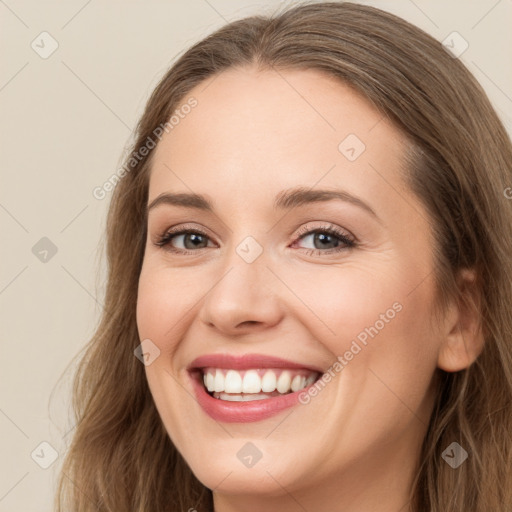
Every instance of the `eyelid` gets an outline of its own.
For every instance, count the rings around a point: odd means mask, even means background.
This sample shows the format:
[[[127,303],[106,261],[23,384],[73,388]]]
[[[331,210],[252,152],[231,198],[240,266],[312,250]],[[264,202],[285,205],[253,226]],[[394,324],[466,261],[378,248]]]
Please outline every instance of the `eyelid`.
[[[357,242],[356,238],[350,231],[345,228],[342,228],[332,223],[325,223],[320,226],[310,226],[310,222],[316,222],[314,221],[308,221],[296,234],[297,239],[302,238],[306,234],[316,231],[330,231],[334,233],[338,236],[342,235],[353,242]],[[318,222],[323,222],[321,221],[315,221]]]
[[[316,233],[326,233],[337,238],[342,243],[341,247],[323,249],[299,248],[303,251],[307,251],[307,255],[314,255],[322,257],[326,257],[333,254],[337,255],[343,252],[356,247],[359,243],[356,238],[351,232],[332,223],[325,223],[320,226],[311,226],[308,221],[294,236],[294,239],[291,245],[293,247],[303,239]],[[180,256],[184,256],[202,254],[202,250],[209,248],[208,246],[195,249],[179,249],[172,247],[171,242],[175,237],[182,236],[188,234],[198,234],[208,239],[207,244],[211,242],[217,245],[209,234],[203,229],[190,224],[184,224],[168,228],[153,241],[154,245],[171,253]]]
[[[153,238],[159,239],[164,236],[168,234],[179,235],[186,231],[196,232],[205,236],[211,239],[216,237],[210,234],[210,230],[205,229],[207,228],[200,227],[195,224],[191,223],[187,223],[183,224],[178,224],[175,226],[168,227],[160,231],[156,231]]]
[[[187,234],[199,234],[207,238],[209,242],[215,243],[212,236],[204,230],[195,226],[190,226],[185,224],[171,227],[166,229],[162,232],[156,234],[153,238],[153,244],[158,247],[165,249],[173,238]],[[193,251],[185,249],[176,249],[166,249],[170,252],[186,254],[192,252],[198,252],[201,248]]]

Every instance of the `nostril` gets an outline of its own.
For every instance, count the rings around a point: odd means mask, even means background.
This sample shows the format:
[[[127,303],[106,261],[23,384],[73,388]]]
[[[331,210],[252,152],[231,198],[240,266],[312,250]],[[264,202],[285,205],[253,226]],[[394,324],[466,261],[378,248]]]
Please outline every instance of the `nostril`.
[[[245,321],[240,324],[239,323],[239,327],[249,326],[250,325],[257,324],[260,322],[256,321]]]

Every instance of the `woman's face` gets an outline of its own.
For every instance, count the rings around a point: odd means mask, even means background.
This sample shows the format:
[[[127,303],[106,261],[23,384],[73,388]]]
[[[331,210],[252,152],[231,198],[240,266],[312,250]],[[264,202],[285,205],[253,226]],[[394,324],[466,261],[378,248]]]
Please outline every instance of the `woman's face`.
[[[403,484],[416,461],[433,403],[432,375],[436,369],[440,337],[431,321],[434,306],[433,245],[426,211],[401,178],[405,140],[395,127],[350,88],[317,71],[261,71],[240,69],[227,71],[198,85],[182,102],[194,97],[198,105],[180,111],[179,121],[160,141],[153,156],[149,192],[148,235],[138,293],[137,319],[140,337],[151,355],[145,368],[151,392],[169,436],[200,481],[218,494],[272,496],[306,496],[307,489],[338,488],[347,502],[371,485],[386,481],[386,490]],[[204,389],[203,376],[206,372],[216,397]],[[315,371],[326,372],[321,380],[311,386]],[[185,196],[198,194],[205,199],[182,201]],[[193,233],[162,236],[185,229]],[[207,355],[232,357],[198,360]],[[179,200],[165,194],[183,194]],[[266,394],[255,397],[263,385]]]

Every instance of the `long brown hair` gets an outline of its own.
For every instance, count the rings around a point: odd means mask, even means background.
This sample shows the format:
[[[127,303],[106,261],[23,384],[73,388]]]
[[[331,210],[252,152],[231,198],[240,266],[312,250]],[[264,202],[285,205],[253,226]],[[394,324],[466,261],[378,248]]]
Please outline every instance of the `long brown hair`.
[[[402,19],[375,8],[351,3],[301,3],[269,17],[255,16],[230,23],[191,47],[167,72],[154,91],[137,126],[132,154],[137,154],[158,127],[164,125],[196,84],[229,68],[255,65],[278,71],[288,68],[321,70],[354,87],[397,126],[409,140],[407,182],[428,210],[437,237],[436,276],[441,306],[447,297],[461,297],[455,276],[461,268],[476,268],[481,302],[479,312],[486,343],[478,359],[467,369],[452,374],[438,369],[440,385],[411,493],[411,511],[503,512],[512,510],[512,257],[512,203],[504,192],[512,186],[512,145],[507,134],[481,87],[458,59],[452,57],[435,39]],[[56,500],[57,511],[73,512],[121,511],[154,512],[195,509],[200,512],[213,510],[212,493],[196,479],[168,436],[155,407],[145,377],[144,367],[133,354],[139,343],[136,321],[137,285],[144,253],[150,153],[131,164],[114,190],[107,221],[108,282],[101,322],[84,352],[74,382],[74,408],[77,426],[62,468]],[[455,440],[469,453],[469,458],[455,471],[441,458],[442,452]]]

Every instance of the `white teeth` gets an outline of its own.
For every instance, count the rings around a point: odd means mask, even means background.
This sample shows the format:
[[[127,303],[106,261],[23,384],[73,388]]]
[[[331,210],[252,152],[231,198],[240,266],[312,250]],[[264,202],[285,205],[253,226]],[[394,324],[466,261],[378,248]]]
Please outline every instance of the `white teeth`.
[[[215,388],[214,379],[214,377],[212,373],[208,372],[205,376],[206,377],[205,384],[209,392],[213,392]]]
[[[290,389],[291,383],[291,376],[290,372],[285,370],[281,374],[277,380],[277,391],[281,393],[285,393]]]
[[[228,371],[224,380],[224,391],[227,393],[242,393],[242,379],[240,373],[234,370],[228,370]]]
[[[312,384],[318,376],[317,372],[305,370],[293,370],[271,369],[263,370],[252,369],[239,371],[231,369],[227,370],[216,368],[203,368],[203,381],[206,388],[209,392],[219,394],[219,398],[232,401],[254,400],[268,398],[275,395],[265,395],[265,393],[276,393],[285,394],[298,391]],[[240,398],[242,392],[245,396]]]
[[[224,376],[221,370],[217,369],[215,372],[214,383],[214,390],[212,391],[221,392],[219,391],[224,391]]]
[[[304,384],[306,381],[306,379],[299,375],[296,375],[293,379],[291,383],[291,389],[294,393],[295,392],[303,388],[304,387],[302,384],[304,378]]]
[[[277,379],[275,373],[272,371],[267,371],[261,380],[261,391],[266,392],[273,392],[276,388],[277,383]]]
[[[309,386],[315,382],[316,378],[313,374],[306,379],[305,384],[303,387],[305,387]]]
[[[250,370],[245,373],[243,379],[242,390],[240,390],[244,393],[259,393],[261,390],[261,380],[258,374],[255,370]]]
[[[247,401],[260,400],[264,399],[271,398],[271,395],[267,395],[262,393],[260,394],[238,394],[232,395],[225,393],[220,393],[218,397],[219,399],[229,401]]]

